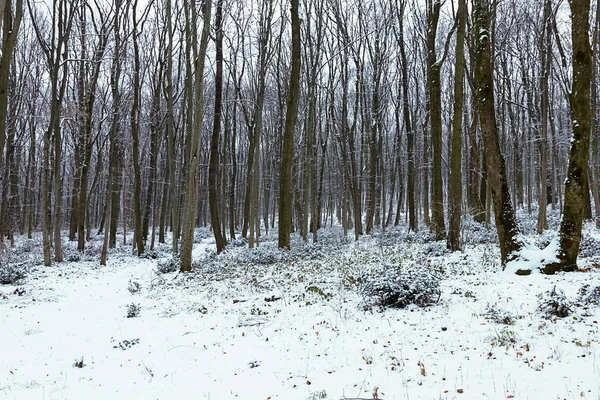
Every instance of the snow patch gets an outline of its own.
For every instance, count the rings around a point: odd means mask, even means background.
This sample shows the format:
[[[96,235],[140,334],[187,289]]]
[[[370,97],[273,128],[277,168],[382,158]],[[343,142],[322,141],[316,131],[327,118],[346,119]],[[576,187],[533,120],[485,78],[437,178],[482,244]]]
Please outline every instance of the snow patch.
[[[514,274],[518,271],[526,271],[539,272],[544,266],[558,261],[557,254],[559,246],[558,240],[554,239],[543,249],[541,249],[529,242],[523,241],[524,244],[520,251],[515,254],[515,258],[506,264],[505,272]]]

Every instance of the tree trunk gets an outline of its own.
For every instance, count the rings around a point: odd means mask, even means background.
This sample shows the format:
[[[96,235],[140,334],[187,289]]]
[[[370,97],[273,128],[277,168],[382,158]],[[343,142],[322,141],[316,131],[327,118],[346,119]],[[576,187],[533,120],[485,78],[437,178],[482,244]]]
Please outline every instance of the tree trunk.
[[[198,170],[200,158],[200,144],[201,146],[202,125],[204,114],[204,68],[210,30],[210,23],[212,0],[207,0],[202,4],[203,18],[203,26],[201,34],[200,45],[198,52],[198,56],[195,60],[195,83],[194,122],[192,135],[190,143],[191,147],[188,164],[189,169],[185,213],[182,228],[181,261],[181,272],[189,272],[192,268],[192,250],[194,239],[194,229],[196,221],[198,197]],[[192,43],[196,49],[197,38],[197,34],[194,30]],[[192,13],[195,13],[195,3],[192,1]]]
[[[458,23],[458,27],[456,41],[456,47],[454,99],[454,109],[452,131],[452,142],[451,163],[449,197],[449,232],[447,241],[447,245],[450,250],[455,251],[460,249],[460,235],[462,196],[462,130],[463,108],[464,82],[464,73],[465,69],[464,58],[464,46],[466,23],[466,4],[465,0],[459,0],[457,15]]]
[[[550,20],[551,16],[552,8],[551,0],[545,0],[544,3],[543,21],[544,27],[541,43],[541,52],[542,72],[540,81],[541,89],[541,127],[540,131],[541,135],[540,148],[540,183],[539,208],[537,230],[539,235],[548,227],[547,218],[547,203],[549,180],[547,168],[548,160],[548,124],[549,92],[548,83],[551,65],[551,24]]]
[[[221,231],[218,185],[219,161],[219,146],[221,125],[222,109],[223,61],[223,0],[217,0],[215,27],[216,63],[215,90],[214,117],[213,130],[211,138],[210,147],[209,176],[209,202],[212,228],[215,239],[217,249],[217,253],[221,253],[225,245],[225,240],[224,235]]]
[[[137,7],[137,0],[134,0],[132,8],[133,33],[132,31],[134,64],[133,69],[133,99],[130,117],[131,130],[132,136],[132,146],[134,177],[134,197],[133,201],[134,211],[134,246],[137,247],[137,251],[140,256],[144,253],[145,242],[142,233],[141,192],[141,177],[139,155],[139,134],[140,112],[140,93],[141,89],[140,78],[140,60],[138,40],[138,21],[136,13]],[[124,197],[126,195],[124,190]]]
[[[287,105],[283,143],[283,148],[281,165],[280,180],[279,209],[279,228],[278,247],[283,248],[290,249],[291,219],[291,174],[293,158],[293,144],[294,132],[297,116],[301,64],[300,45],[300,29],[299,0],[290,0],[291,4],[292,44],[291,69],[289,90],[287,98]]]
[[[571,4],[573,59],[572,69],[571,116],[573,135],[570,152],[564,199],[564,207],[560,230],[560,240],[559,263],[546,266],[545,272],[551,274],[561,270],[566,271],[572,271],[577,269],[577,258],[580,246],[587,181],[587,172],[589,153],[590,131],[592,124],[592,116],[590,102],[590,88],[592,72],[592,54],[589,38],[589,20],[590,0],[573,0]]]
[[[490,185],[496,225],[500,244],[501,260],[503,266],[514,257],[514,253],[520,250],[521,244],[518,239],[518,229],[507,183],[504,157],[501,152],[495,113],[490,20],[491,22],[491,0],[475,0],[473,5],[474,13],[474,27],[476,47],[475,63],[476,67],[476,85],[481,127],[487,168],[487,177]]]
[[[13,17],[12,4],[12,0],[6,2],[2,1],[0,11],[3,19],[2,42],[2,53],[0,57],[0,165],[2,165],[2,160],[6,137],[6,120],[8,108],[8,88],[10,67],[22,18],[23,10],[23,5],[22,0],[16,0],[15,13]]]
[[[441,80],[440,73],[443,60],[439,61],[437,58],[435,46],[437,39],[437,30],[441,4],[439,0],[428,0],[427,24],[428,28],[427,33],[427,79],[429,99],[429,106],[428,106],[430,122],[431,141],[433,149],[432,182],[433,187],[432,200],[432,226],[436,240],[443,240],[446,236],[445,229],[443,195],[442,166],[442,118],[441,95]]]

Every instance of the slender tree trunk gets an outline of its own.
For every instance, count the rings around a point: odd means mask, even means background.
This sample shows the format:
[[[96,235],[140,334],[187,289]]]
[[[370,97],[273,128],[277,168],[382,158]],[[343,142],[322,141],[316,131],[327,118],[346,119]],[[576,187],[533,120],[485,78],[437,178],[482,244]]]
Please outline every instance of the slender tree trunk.
[[[174,258],[179,253],[179,200],[178,183],[176,179],[175,166],[175,160],[176,155],[175,148],[174,113],[173,84],[173,57],[169,56],[173,53],[172,3],[172,0],[166,0],[167,47],[167,55],[166,84],[165,93],[167,105],[167,114],[165,118],[166,126],[165,132],[167,144],[167,163],[168,179],[169,185],[165,185],[163,192],[163,199],[161,209],[161,221],[159,231],[159,243],[165,243],[165,220],[167,196],[170,195],[170,218],[172,231],[172,251]],[[186,57],[189,52],[188,26],[186,22]],[[185,12],[187,22],[189,11],[186,5]]]
[[[463,108],[464,84],[464,73],[465,69],[464,58],[464,45],[466,25],[466,4],[465,0],[459,0],[457,15],[458,21],[458,27],[456,41],[456,48],[454,98],[454,109],[452,131],[452,145],[450,178],[449,199],[449,232],[447,241],[447,245],[450,250],[455,251],[460,249],[460,233],[462,197],[462,130]]]
[[[185,213],[185,218],[183,219],[181,253],[181,272],[189,272],[192,268],[192,250],[194,239],[194,229],[196,221],[198,197],[198,169],[201,155],[200,152],[202,130],[202,125],[204,114],[204,67],[209,38],[212,1],[207,0],[202,4],[203,18],[203,26],[201,34],[198,56],[195,61],[195,87],[194,122],[192,135],[190,143],[191,147],[188,164],[189,168],[187,190]],[[192,32],[194,49],[197,41],[197,32]],[[192,13],[195,12],[195,3],[192,1]]]
[[[134,177],[134,197],[133,201],[134,213],[134,244],[137,248],[138,255],[143,255],[145,248],[145,244],[142,232],[141,191],[141,176],[139,154],[139,134],[140,112],[140,93],[141,89],[140,76],[140,60],[138,38],[138,21],[136,13],[137,7],[137,0],[133,1],[132,12],[133,30],[132,34],[134,63],[133,70],[133,99],[130,117],[131,130],[132,136],[132,146]],[[124,197],[126,195],[124,190]]]
[[[291,219],[291,177],[293,157],[293,144],[294,132],[297,116],[301,66],[299,0],[290,0],[291,4],[292,42],[291,70],[285,123],[283,148],[281,165],[280,180],[279,209],[279,228],[278,247],[283,248],[290,249]]]
[[[23,5],[22,0],[16,0],[15,13],[13,17],[12,0],[6,2],[2,1],[0,10],[3,22],[2,37],[2,53],[0,57],[0,165],[2,165],[2,160],[6,137],[6,120],[8,108],[8,88],[10,67],[22,18],[23,10]]]
[[[415,200],[416,193],[415,186],[416,173],[415,162],[415,136],[411,119],[409,96],[409,85],[408,66],[405,48],[404,31],[404,18],[405,2],[403,1],[400,6],[398,12],[399,33],[398,38],[398,43],[401,60],[402,82],[402,102],[403,116],[407,137],[407,163],[408,167],[407,176],[407,202],[409,222],[409,229],[415,233],[418,229],[418,221]],[[398,225],[399,219],[399,211],[396,218],[396,225]]]
[[[548,120],[549,98],[549,90],[548,83],[551,65],[551,51],[552,47],[551,38],[551,0],[545,0],[544,3],[543,21],[544,27],[541,43],[541,51],[542,73],[540,81],[541,89],[541,127],[540,131],[541,135],[540,148],[540,175],[539,179],[540,183],[539,208],[537,231],[540,235],[548,227],[546,211],[548,202],[547,200],[549,183],[547,167],[548,161]]]
[[[215,20],[216,67],[215,86],[214,120],[210,146],[209,177],[209,202],[212,228],[218,253],[222,251],[225,245],[225,240],[224,235],[221,231],[218,185],[219,161],[219,146],[221,126],[222,110],[223,60],[223,0],[217,0]]]

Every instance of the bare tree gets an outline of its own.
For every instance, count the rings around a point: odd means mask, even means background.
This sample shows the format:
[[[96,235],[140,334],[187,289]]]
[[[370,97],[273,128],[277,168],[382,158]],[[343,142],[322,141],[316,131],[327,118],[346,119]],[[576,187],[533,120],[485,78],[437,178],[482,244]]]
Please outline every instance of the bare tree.
[[[492,40],[490,23],[492,18],[492,5],[490,0],[474,0],[473,5],[475,41],[476,47],[475,52],[476,86],[481,129],[483,138],[485,155],[485,162],[487,166],[487,176],[490,182],[496,226],[500,243],[502,265],[510,260],[521,247],[518,237],[518,228],[507,184],[505,161],[500,149],[494,99],[494,84],[492,62]]]
[[[457,30],[455,56],[455,70],[454,103],[452,133],[452,145],[450,177],[449,198],[449,232],[447,242],[448,248],[455,251],[460,249],[460,233],[462,198],[462,133],[464,82],[465,67],[464,54],[464,47],[467,13],[465,0],[459,0],[457,14]]]
[[[565,184],[564,207],[560,230],[560,240],[559,263],[552,264],[545,266],[545,272],[551,274],[561,270],[566,271],[572,271],[577,269],[577,258],[580,246],[586,188],[590,138],[590,129],[592,125],[592,116],[590,102],[590,88],[592,73],[592,53],[589,37],[589,22],[590,0],[573,0],[571,4],[572,26],[571,34],[573,49],[572,72],[571,115],[573,137],[571,141],[567,179]]]
[[[221,230],[221,228],[217,181],[219,168],[219,148],[222,112],[223,60],[223,0],[217,0],[215,19],[216,70],[215,83],[215,95],[214,112],[213,131],[211,137],[210,153],[209,172],[209,195],[211,222],[217,249],[217,253],[221,252],[226,244],[224,234]]]
[[[278,244],[279,248],[283,248],[290,249],[290,239],[292,218],[291,213],[291,175],[293,156],[293,149],[294,131],[297,118],[301,63],[300,23],[299,8],[299,0],[290,0],[291,8],[292,55],[289,90],[287,98],[287,106],[285,124],[283,148],[281,165],[280,180],[279,209],[279,229]]]
[[[207,0],[202,4],[203,24],[199,47],[196,30],[192,31],[192,44],[195,49],[197,48],[198,54],[194,63],[195,78],[194,87],[194,119],[193,130],[188,133],[190,141],[190,152],[188,156],[188,165],[189,169],[187,187],[187,195],[182,230],[181,259],[181,272],[187,272],[191,271],[192,263],[192,250],[194,239],[194,231],[197,213],[198,190],[198,175],[197,173],[199,165],[201,137],[203,131],[204,103],[204,67],[209,38],[212,2],[212,0]],[[196,10],[195,2],[191,2],[191,12],[195,20]]]

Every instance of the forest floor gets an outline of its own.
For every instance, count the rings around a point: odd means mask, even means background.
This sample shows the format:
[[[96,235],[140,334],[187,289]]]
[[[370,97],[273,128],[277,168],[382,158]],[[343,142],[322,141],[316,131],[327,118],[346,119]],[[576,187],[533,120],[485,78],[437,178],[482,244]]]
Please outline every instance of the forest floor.
[[[67,262],[48,267],[40,266],[39,239],[18,241],[10,260],[27,264],[27,275],[15,284],[0,285],[0,399],[303,399],[432,399],[600,399],[600,308],[591,293],[600,285],[600,232],[590,225],[586,226],[579,272],[546,276],[538,273],[520,277],[501,269],[494,231],[468,223],[464,231],[465,252],[449,253],[442,242],[432,242],[427,234],[409,234],[403,227],[352,242],[344,237],[340,227],[321,230],[319,243],[305,245],[295,236],[292,252],[277,251],[275,235],[265,235],[258,249],[248,250],[243,241],[235,241],[223,255],[214,255],[214,242],[206,229],[197,230],[194,273],[167,272],[170,245],[160,245],[146,260],[131,255],[131,246],[121,246],[111,251],[106,268],[99,265],[97,252],[102,238],[95,239],[84,256],[78,256],[73,243],[66,244]],[[370,290],[389,269],[426,271],[439,279],[439,297],[428,307],[383,308]],[[540,236],[532,233],[536,222],[521,215],[521,226],[528,240],[541,249],[556,242],[557,215],[553,215],[551,230]],[[555,300],[563,317],[545,313]],[[428,290],[428,276],[414,284]]]

